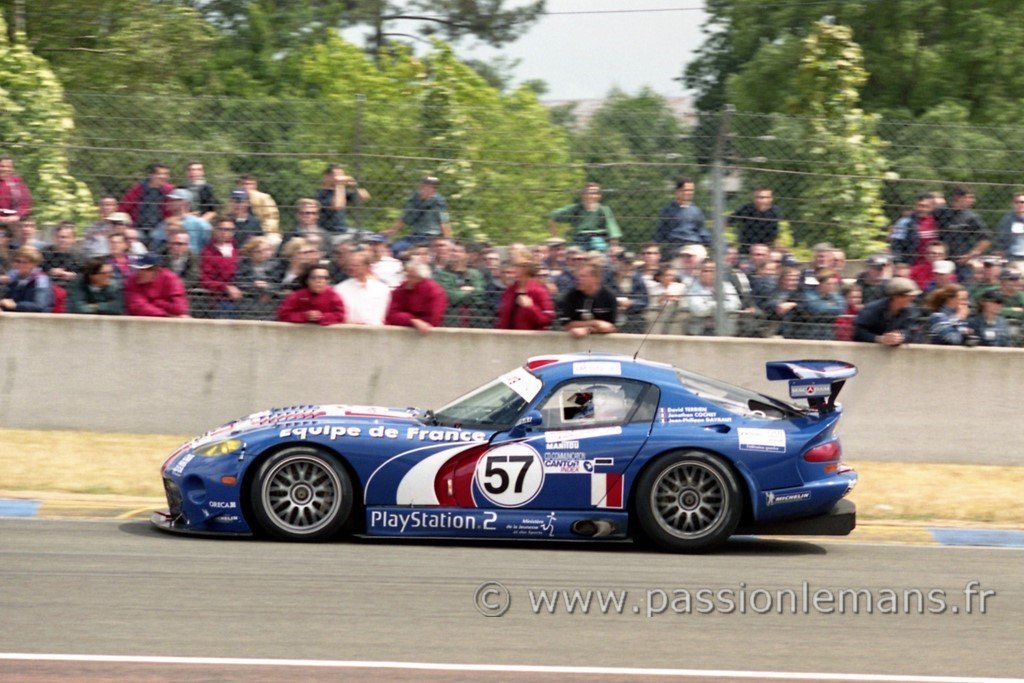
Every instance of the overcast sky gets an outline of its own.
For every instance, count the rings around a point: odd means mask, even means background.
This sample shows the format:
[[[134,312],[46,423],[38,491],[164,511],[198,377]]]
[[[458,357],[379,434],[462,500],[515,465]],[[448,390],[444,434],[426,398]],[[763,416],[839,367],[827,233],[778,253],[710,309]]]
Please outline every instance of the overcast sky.
[[[704,0],[547,0],[547,13],[523,37],[499,51],[491,48],[464,48],[459,51],[464,56],[484,59],[499,54],[522,60],[516,72],[517,82],[536,78],[546,81],[551,89],[544,99],[583,99],[604,97],[615,85],[632,94],[645,85],[666,96],[679,96],[685,93],[681,84],[672,78],[677,78],[703,40],[701,27],[705,19]]]
[[[517,41],[498,50],[466,39],[457,48],[459,56],[489,61],[498,55],[521,60],[514,74],[516,83],[539,78],[550,85],[546,100],[603,98],[615,86],[633,95],[646,84],[662,95],[673,97],[685,94],[681,84],[676,80],[703,40],[701,27],[706,17],[703,0],[547,0],[547,12]],[[362,29],[343,31],[347,39],[363,45]],[[392,32],[416,31],[413,24],[403,26],[401,22],[388,27]],[[511,6],[524,5],[527,0],[511,0]],[[417,52],[423,50],[423,43],[416,43]]]

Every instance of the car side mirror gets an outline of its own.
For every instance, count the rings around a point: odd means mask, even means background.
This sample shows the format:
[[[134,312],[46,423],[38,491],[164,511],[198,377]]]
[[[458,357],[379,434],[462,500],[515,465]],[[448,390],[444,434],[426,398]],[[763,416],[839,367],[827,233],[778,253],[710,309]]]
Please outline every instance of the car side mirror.
[[[518,420],[509,433],[510,438],[521,438],[535,427],[539,427],[543,423],[543,419],[541,413],[535,410],[531,410]]]

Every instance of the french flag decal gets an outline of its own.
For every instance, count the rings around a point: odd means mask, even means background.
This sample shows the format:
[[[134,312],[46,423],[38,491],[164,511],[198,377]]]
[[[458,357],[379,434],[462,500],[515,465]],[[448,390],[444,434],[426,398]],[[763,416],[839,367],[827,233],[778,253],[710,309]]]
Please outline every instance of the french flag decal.
[[[613,472],[598,472],[598,468],[614,466],[614,460],[610,458],[598,458],[593,461],[593,470],[591,474],[591,504],[596,507],[601,508],[619,509],[623,508],[623,477],[621,473]]]

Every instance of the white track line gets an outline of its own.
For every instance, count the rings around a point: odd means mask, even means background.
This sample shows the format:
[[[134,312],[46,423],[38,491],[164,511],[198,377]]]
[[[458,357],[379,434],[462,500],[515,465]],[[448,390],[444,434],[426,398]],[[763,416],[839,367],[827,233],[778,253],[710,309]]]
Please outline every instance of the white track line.
[[[372,661],[197,657],[7,653],[0,653],[1,660],[196,665],[272,667],[298,667],[378,669],[458,672],[568,674],[627,676],[699,677],[769,680],[881,681],[887,683],[1024,683],[1024,679],[1015,678],[830,673],[714,670],[657,668],[473,664]]]

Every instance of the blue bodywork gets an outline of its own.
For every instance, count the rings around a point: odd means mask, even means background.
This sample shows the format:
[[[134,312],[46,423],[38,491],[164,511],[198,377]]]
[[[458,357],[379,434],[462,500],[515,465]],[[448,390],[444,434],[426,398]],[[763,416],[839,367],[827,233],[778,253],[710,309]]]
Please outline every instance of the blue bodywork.
[[[629,537],[636,483],[643,470],[666,454],[682,450],[712,453],[727,462],[742,483],[743,514],[739,530],[748,533],[849,533],[854,524],[853,504],[842,500],[844,523],[824,531],[813,523],[835,515],[841,500],[856,485],[856,474],[842,463],[835,429],[842,411],[834,402],[842,382],[856,373],[852,365],[833,361],[790,361],[768,364],[769,379],[789,380],[793,397],[812,398],[809,410],[665,365],[616,355],[578,354],[536,358],[498,379],[516,392],[511,418],[503,429],[435,424],[431,412],[409,408],[309,405],[278,408],[241,418],[191,440],[170,456],[161,469],[170,509],[153,517],[162,529],[198,534],[247,535],[255,529],[249,492],[260,462],[289,445],[307,444],[338,460],[350,476],[355,497],[347,528],[372,536],[405,536],[567,539]],[[572,404],[608,394],[621,403],[605,416],[586,414],[593,406]],[[829,448],[826,458],[806,458],[805,454],[820,447]]]

